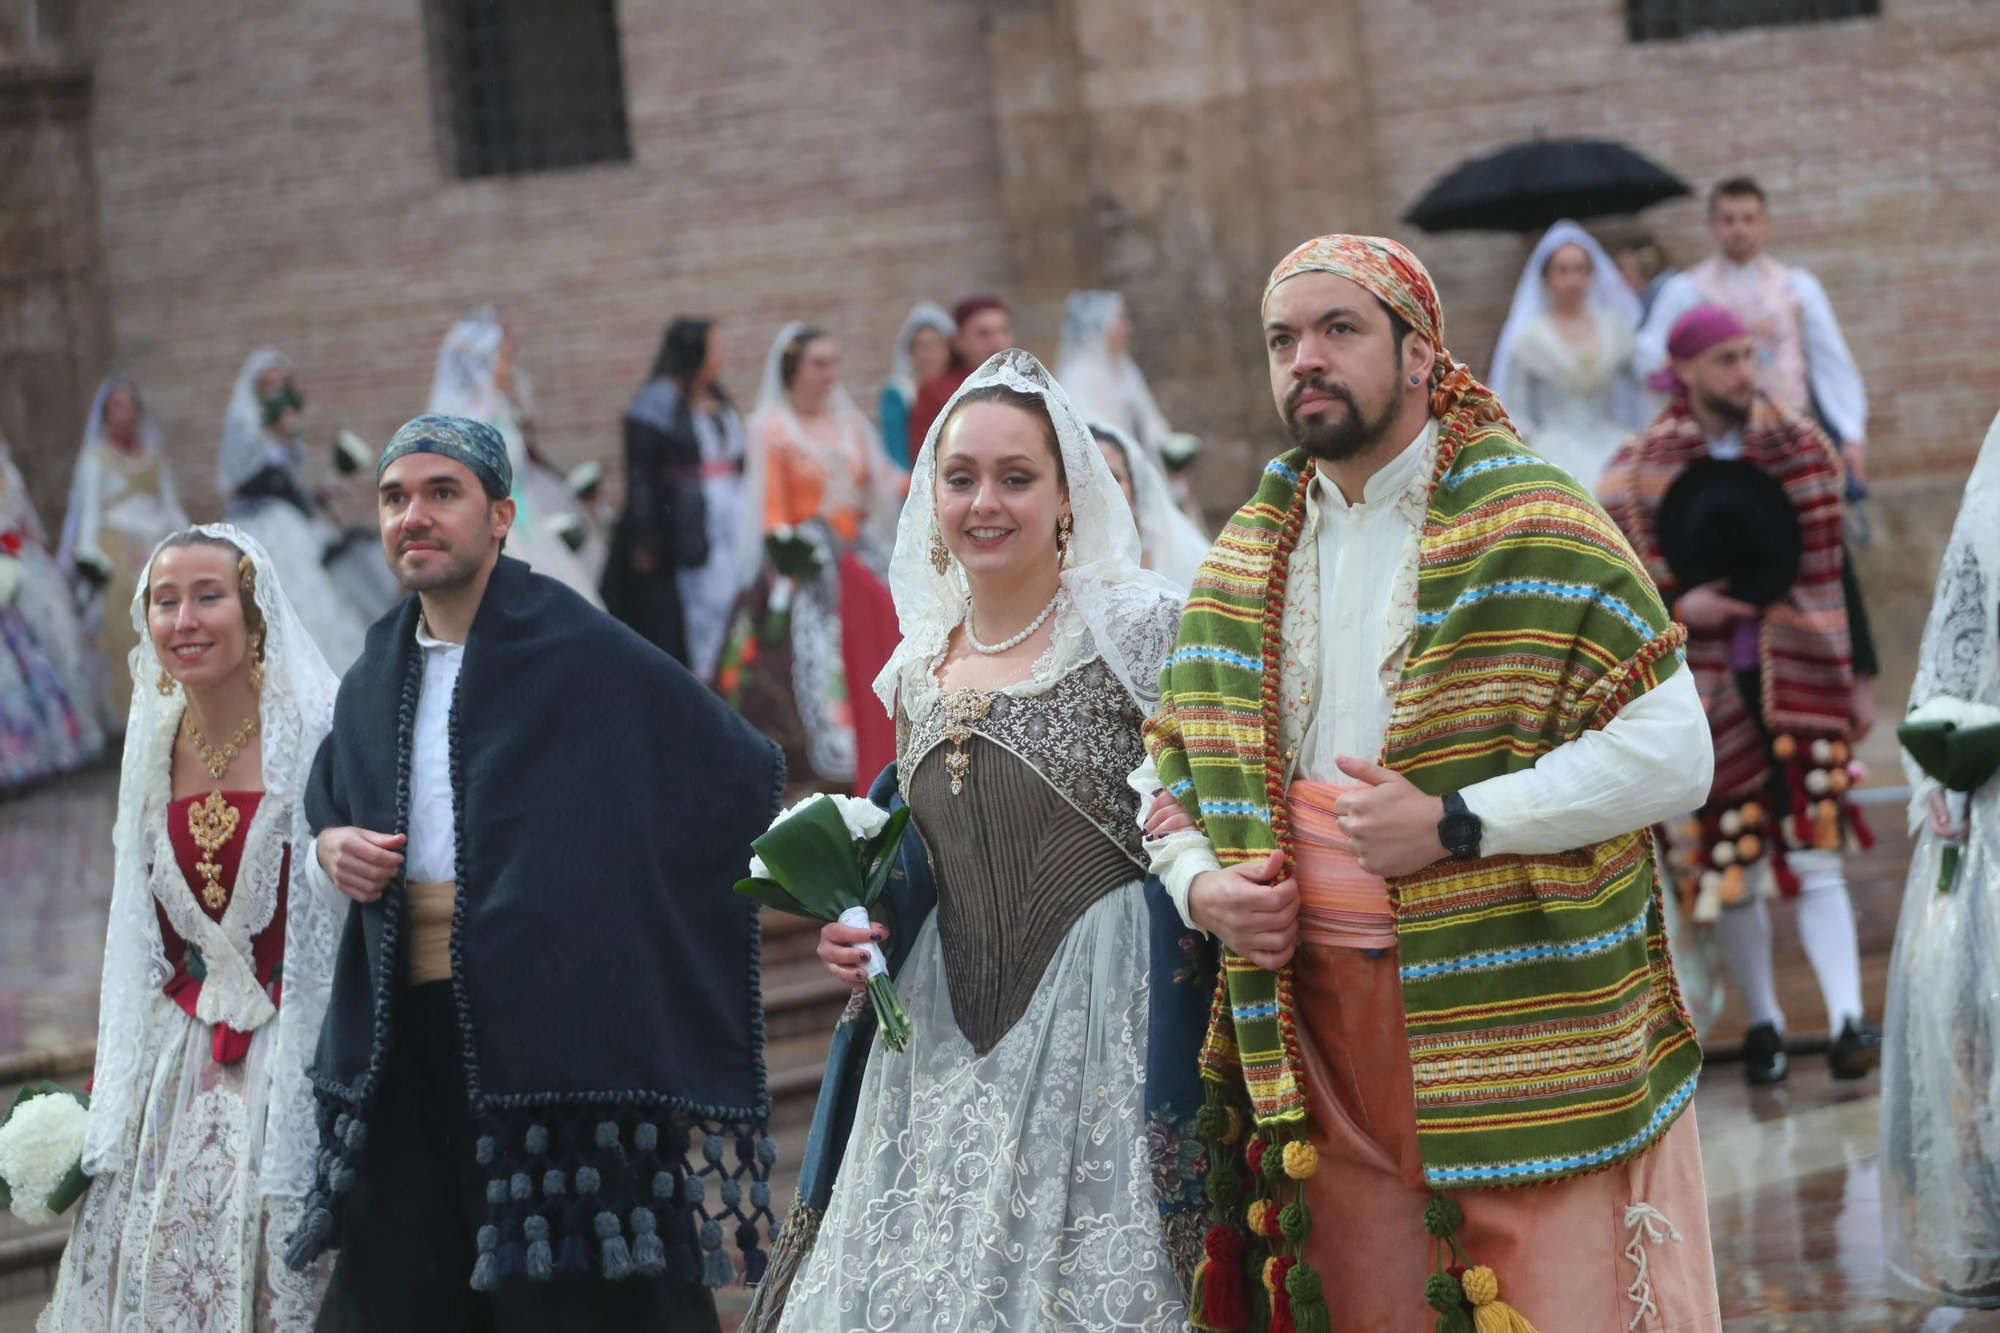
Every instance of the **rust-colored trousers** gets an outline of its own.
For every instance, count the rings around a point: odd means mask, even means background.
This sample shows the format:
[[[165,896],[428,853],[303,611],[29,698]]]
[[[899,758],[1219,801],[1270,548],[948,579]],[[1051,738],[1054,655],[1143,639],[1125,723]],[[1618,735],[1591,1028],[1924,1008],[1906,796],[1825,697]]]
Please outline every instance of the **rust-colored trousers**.
[[[1433,1271],[1430,1240],[1420,1219],[1431,1194],[1422,1182],[1397,950],[1375,947],[1381,924],[1359,919],[1370,900],[1389,913],[1386,889],[1357,864],[1332,818],[1332,801],[1343,788],[1295,781],[1290,800],[1302,904],[1300,945],[1292,968],[1309,1103],[1308,1133],[1320,1162],[1305,1191],[1314,1222],[1305,1257],[1319,1270],[1336,1327],[1378,1333],[1433,1333],[1437,1315],[1424,1302],[1424,1283]],[[1551,1184],[1514,1189],[1453,1191],[1466,1219],[1458,1238],[1472,1262],[1494,1269],[1502,1298],[1542,1333],[1720,1333],[1720,1316],[1694,1110],[1690,1107],[1651,1151],[1611,1169]]]

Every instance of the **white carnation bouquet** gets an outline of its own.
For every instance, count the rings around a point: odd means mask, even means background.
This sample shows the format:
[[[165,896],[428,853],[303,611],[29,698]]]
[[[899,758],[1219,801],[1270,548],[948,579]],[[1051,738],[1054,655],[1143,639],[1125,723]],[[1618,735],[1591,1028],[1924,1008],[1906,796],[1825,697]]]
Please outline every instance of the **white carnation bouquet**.
[[[837,923],[863,929],[870,925],[870,909],[882,893],[910,811],[905,807],[890,814],[866,799],[819,793],[780,813],[765,834],[753,841],[749,877],[735,884],[735,891],[773,909],[825,923]],[[866,984],[885,1046],[901,1052],[911,1030],[879,948],[871,941],[862,947],[869,957]]]
[[[76,1202],[89,1184],[80,1164],[88,1119],[87,1098],[53,1082],[44,1081],[22,1088],[0,1128],[0,1205],[8,1206],[22,1221],[34,1224],[48,1223]]]

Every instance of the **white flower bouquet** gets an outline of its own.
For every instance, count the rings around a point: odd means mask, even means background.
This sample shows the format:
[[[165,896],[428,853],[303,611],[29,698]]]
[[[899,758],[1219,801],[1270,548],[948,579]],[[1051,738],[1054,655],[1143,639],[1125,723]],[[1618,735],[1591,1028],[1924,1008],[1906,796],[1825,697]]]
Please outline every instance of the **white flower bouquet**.
[[[90,1183],[80,1166],[87,1124],[88,1098],[53,1082],[44,1081],[22,1088],[0,1128],[0,1206],[8,1206],[22,1221],[35,1224],[48,1223],[76,1202]]]
[[[870,924],[869,911],[882,892],[909,816],[907,806],[890,814],[866,799],[819,793],[780,813],[765,834],[754,841],[748,877],[735,884],[735,891],[773,909],[825,923],[833,922],[864,929]],[[878,946],[871,942],[862,946],[869,958],[866,984],[884,1044],[901,1052],[911,1030]]]

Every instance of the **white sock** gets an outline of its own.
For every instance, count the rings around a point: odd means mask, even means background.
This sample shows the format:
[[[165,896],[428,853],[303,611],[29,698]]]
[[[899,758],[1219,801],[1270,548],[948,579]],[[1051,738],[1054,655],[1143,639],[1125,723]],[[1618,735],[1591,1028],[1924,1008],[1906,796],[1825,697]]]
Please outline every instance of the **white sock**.
[[[1827,1011],[1829,1033],[1837,1037],[1847,1020],[1861,1020],[1863,1011],[1857,932],[1841,854],[1828,851],[1795,852],[1787,859],[1801,881],[1801,892],[1795,905],[1801,941],[1817,977]]]
[[[1782,1033],[1785,1023],[1774,986],[1772,964],[1772,931],[1766,902],[1760,897],[1750,904],[1723,909],[1715,925],[1729,974],[1744,999],[1752,1026],[1770,1023]]]

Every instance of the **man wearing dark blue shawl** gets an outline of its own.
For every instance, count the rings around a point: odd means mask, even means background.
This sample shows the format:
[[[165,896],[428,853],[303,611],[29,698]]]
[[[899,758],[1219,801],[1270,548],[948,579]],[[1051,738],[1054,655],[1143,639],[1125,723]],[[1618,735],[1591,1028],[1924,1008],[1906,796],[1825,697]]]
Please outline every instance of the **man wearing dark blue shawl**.
[[[327,1248],[339,1249],[320,1330],[717,1329],[712,1289],[734,1280],[733,1239],[752,1282],[763,1273],[771,1162],[754,906],[730,891],[780,802],[782,757],[678,664],[565,587],[500,554],[513,514],[506,449],[492,428],[460,417],[421,416],[396,433],[378,464],[383,549],[410,597],[371,629],[364,654],[345,677],[305,800],[316,843],[306,877],[351,899],[313,1076],[320,1104],[319,1176],[287,1255],[299,1267]]]

